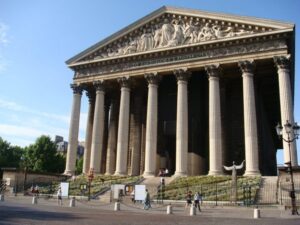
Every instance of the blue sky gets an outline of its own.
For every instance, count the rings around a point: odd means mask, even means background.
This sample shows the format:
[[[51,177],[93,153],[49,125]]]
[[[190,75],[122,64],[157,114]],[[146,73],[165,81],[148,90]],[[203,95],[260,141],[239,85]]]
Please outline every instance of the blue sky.
[[[67,140],[72,99],[72,92],[68,85],[72,82],[73,73],[65,64],[66,60],[115,32],[164,5],[176,6],[195,9],[278,20],[300,24],[300,1],[296,0],[187,0],[106,0],[28,0],[21,1],[15,0],[0,0],[0,132],[0,136],[12,144],[23,146],[33,143],[38,136],[46,134],[52,137],[56,134],[61,135]],[[296,53],[295,120],[300,122],[300,116],[299,61],[299,35],[296,35]],[[82,97],[82,103],[80,133],[80,140],[84,140],[87,109],[87,97]],[[283,159],[280,152],[279,162]],[[296,25],[296,33],[299,34],[299,30]],[[298,162],[300,157],[298,153]]]

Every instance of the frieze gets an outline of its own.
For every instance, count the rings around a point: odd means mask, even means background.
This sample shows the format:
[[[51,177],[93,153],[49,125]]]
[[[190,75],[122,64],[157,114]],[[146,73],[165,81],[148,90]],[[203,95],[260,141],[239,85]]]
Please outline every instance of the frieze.
[[[199,50],[196,53],[194,49],[192,53],[188,53],[177,55],[171,55],[147,59],[137,60],[129,62],[121,62],[113,64],[106,65],[102,65],[97,67],[85,68],[76,69],[75,78],[111,73],[116,72],[120,72],[132,70],[147,67],[161,65],[190,60],[198,60],[217,57],[224,56],[229,56],[233,55],[249,53],[260,52],[277,49],[283,49],[287,48],[285,41],[281,40],[276,40],[272,41],[246,44],[235,46],[227,46],[214,49]]]
[[[256,33],[259,33],[271,28],[260,27],[246,26],[242,24],[235,26],[238,24],[227,23],[220,21],[215,21],[192,17],[183,17],[179,15],[174,15],[168,14],[148,23],[127,35],[103,47],[92,54],[82,59],[82,61],[112,57],[141,52],[145,52],[156,49],[174,47],[200,43],[213,40],[235,37]]]

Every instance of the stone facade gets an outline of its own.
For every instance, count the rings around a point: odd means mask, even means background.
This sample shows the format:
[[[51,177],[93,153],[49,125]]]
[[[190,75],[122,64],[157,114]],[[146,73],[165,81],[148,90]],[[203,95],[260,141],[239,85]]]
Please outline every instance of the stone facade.
[[[73,174],[75,168],[74,147],[78,138],[78,131],[81,94],[84,89],[89,97],[89,109],[86,136],[87,147],[85,152],[83,174],[92,169],[97,173],[121,175],[133,175],[156,176],[160,168],[167,168],[176,176],[199,175],[224,175],[223,165],[246,160],[246,165],[244,174],[248,176],[257,175],[276,175],[276,151],[280,148],[284,149],[284,160],[288,162],[290,156],[286,145],[278,141],[274,128],[278,121],[293,120],[294,56],[294,44],[295,26],[291,24],[256,18],[242,17],[169,7],[162,7],[72,58],[66,62],[74,72],[74,81],[72,85],[74,95],[70,129],[68,154],[65,174]],[[293,164],[297,165],[297,153],[296,146],[292,146],[291,156]]]

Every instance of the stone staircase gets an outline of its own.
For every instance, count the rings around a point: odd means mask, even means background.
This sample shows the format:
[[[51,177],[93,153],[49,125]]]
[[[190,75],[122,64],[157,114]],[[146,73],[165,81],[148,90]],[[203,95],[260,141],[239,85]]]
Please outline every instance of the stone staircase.
[[[147,177],[149,178],[145,178],[143,182],[140,184],[145,185],[146,185],[146,189],[148,189],[150,196],[153,196],[157,194],[157,189],[161,182],[161,177]],[[172,181],[174,180],[174,177],[163,177],[165,181],[165,185],[167,185]]]
[[[278,177],[276,176],[264,176],[261,178],[261,182],[259,191],[257,197],[257,203],[260,204],[277,204],[278,202],[278,184],[277,186],[278,181]]]

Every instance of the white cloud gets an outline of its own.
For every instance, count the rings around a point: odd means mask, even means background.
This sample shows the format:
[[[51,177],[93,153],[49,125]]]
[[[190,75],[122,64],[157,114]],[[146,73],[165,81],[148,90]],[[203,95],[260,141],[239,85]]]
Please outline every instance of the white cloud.
[[[69,122],[69,117],[65,115],[53,114],[44,112],[36,111],[38,110],[33,110],[27,107],[16,103],[11,101],[7,101],[2,99],[0,99],[0,108],[7,109],[5,110],[10,110],[14,111],[27,113],[43,117],[50,119],[59,120],[57,121],[63,122],[68,124]]]
[[[7,32],[8,32],[9,27],[5,24],[1,22],[0,23],[0,45],[5,45],[9,43]]]

